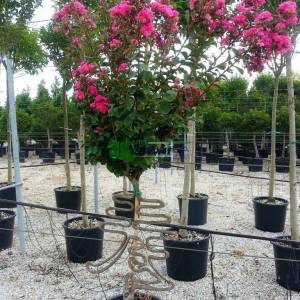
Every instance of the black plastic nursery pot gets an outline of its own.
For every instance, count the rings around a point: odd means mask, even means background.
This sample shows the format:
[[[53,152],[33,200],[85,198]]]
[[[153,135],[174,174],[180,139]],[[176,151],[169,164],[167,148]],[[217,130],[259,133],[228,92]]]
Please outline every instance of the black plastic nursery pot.
[[[259,158],[251,158],[247,160],[249,161],[248,162],[249,172],[259,172],[263,171],[263,159]]]
[[[82,217],[77,217],[65,221],[63,225],[65,233],[66,247],[68,260],[75,263],[85,263],[89,261],[96,261],[102,257],[103,248],[104,228],[99,226],[100,227],[76,228],[70,228],[70,224],[82,220]],[[100,218],[97,218],[98,221],[103,222],[105,221]],[[96,219],[94,218],[89,218],[89,221]]]
[[[263,231],[274,232],[282,232],[284,229],[286,216],[286,212],[288,204],[287,200],[280,198],[274,197],[275,203],[265,201],[269,199],[269,197],[257,197],[253,199],[255,222],[255,228]]]
[[[155,296],[142,294],[136,293],[135,292],[134,299],[135,300],[161,300],[161,298]],[[124,298],[122,294],[115,296],[111,298],[108,299],[110,300],[123,300]]]
[[[261,158],[268,158],[268,157],[270,153],[270,151],[266,149],[261,149],[260,151],[259,149],[259,154]]]
[[[208,252],[209,242],[210,236],[206,235],[200,240],[176,240],[168,238],[164,234],[164,248],[169,254],[168,258],[166,259],[167,271],[168,276],[176,280],[189,282],[190,281],[195,281],[205,277],[207,272]]]
[[[50,151],[46,151],[48,152],[43,152],[41,156],[42,156],[43,162],[44,163],[50,164],[55,162],[55,153]]]
[[[202,194],[196,194],[196,197],[190,197],[189,200],[188,224],[189,225],[203,225],[207,223],[208,200],[208,195]],[[177,197],[178,201],[180,214],[181,217],[182,205],[182,194]]]
[[[123,193],[125,192],[116,192],[112,194],[112,198],[114,202],[114,206],[116,209],[115,213],[117,217],[118,216],[134,219],[134,196],[132,191],[130,191],[126,194]],[[127,211],[121,211],[117,209],[124,209]]]
[[[216,153],[207,153],[205,154],[206,158],[206,163],[209,164],[218,164],[219,160],[219,155]]]
[[[202,163],[202,159],[201,152],[196,152],[195,159],[195,169],[197,170],[201,170]]]
[[[26,151],[20,151],[19,154],[19,161],[22,163],[26,162],[25,161],[26,155]]]
[[[72,185],[71,190],[67,191],[67,187],[59,187],[54,190],[55,192],[56,204],[57,208],[69,209],[74,210],[80,211],[81,207],[81,187],[73,186]]]
[[[0,210],[0,251],[3,250],[8,249],[12,247],[13,237],[13,233],[15,217],[16,216],[15,212],[7,210]]]
[[[292,291],[300,292],[300,248],[294,247],[290,244],[280,243],[276,242],[272,242],[273,246],[274,256],[275,260],[276,276],[277,281],[280,285],[289,290],[294,290]],[[290,236],[277,237],[277,239],[281,239],[290,240]]]
[[[233,172],[235,159],[233,158],[232,158],[223,157],[219,159],[219,171],[226,172]]]
[[[171,168],[171,157],[169,156],[159,156],[158,160],[159,164],[159,168],[163,168],[166,169]]]
[[[178,153],[179,154],[181,163],[184,163],[184,147],[180,148],[177,148],[176,150]]]
[[[289,171],[289,159],[279,158],[277,159],[276,160],[276,172],[281,173],[288,173]]]
[[[16,202],[16,188],[14,187],[9,187],[9,188],[4,190],[0,190],[0,204],[0,208],[14,208],[17,206],[16,204],[12,202],[13,203],[4,203],[1,199],[8,200],[10,200]],[[6,182],[4,183],[0,183],[0,188],[10,185]],[[13,182],[12,184],[14,184]]]

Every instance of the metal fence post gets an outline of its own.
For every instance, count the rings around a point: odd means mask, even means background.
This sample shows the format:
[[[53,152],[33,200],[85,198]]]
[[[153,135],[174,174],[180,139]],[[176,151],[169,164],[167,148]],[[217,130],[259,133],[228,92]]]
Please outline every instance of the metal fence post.
[[[20,169],[19,152],[19,145],[17,125],[16,111],[15,96],[14,89],[13,66],[12,60],[6,56],[7,83],[9,106],[9,115],[11,128],[12,142],[13,154],[14,170],[16,186],[16,199],[18,202],[22,202],[22,182]],[[24,256],[25,250],[25,241],[24,214],[22,206],[18,205],[17,208],[17,217],[19,233],[19,246],[20,254]]]

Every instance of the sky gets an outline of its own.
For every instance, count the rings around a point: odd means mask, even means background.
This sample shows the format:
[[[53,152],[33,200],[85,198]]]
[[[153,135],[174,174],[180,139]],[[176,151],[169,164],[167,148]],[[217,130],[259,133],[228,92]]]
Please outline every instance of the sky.
[[[14,77],[15,81],[15,95],[19,94],[24,89],[29,89],[31,96],[35,98],[38,83],[42,80],[46,81],[46,86],[50,89],[56,77],[60,77],[56,70],[51,61],[48,66],[44,68],[44,70],[37,75],[33,76],[27,75],[23,72],[16,73]],[[38,28],[47,24],[51,18],[54,13],[53,4],[53,0],[43,0],[42,6],[36,12],[32,21],[37,23],[31,23],[30,27],[34,28]],[[5,84],[5,73],[3,68],[1,66],[0,71],[0,103],[3,105],[5,102],[6,89]],[[293,69],[296,74],[300,74],[300,38],[298,44],[293,62]],[[253,80],[253,77],[248,79]]]

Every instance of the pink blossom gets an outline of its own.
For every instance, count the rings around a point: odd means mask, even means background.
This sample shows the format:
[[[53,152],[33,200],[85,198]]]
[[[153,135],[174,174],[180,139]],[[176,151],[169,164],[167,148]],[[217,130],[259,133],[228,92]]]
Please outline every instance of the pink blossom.
[[[75,89],[79,89],[77,90],[81,89],[81,81],[76,81],[74,84]]]
[[[189,98],[188,100],[187,98],[187,105],[190,107],[195,107],[195,102],[193,98]]]
[[[78,46],[80,46],[82,43],[82,41],[80,37],[74,37],[73,39],[73,43]]]
[[[133,6],[131,5],[126,1],[121,1],[121,3],[117,5],[110,9],[110,13],[111,17],[120,16],[124,17],[131,13]]]
[[[97,96],[98,95],[98,91],[96,86],[92,85],[88,87],[88,92],[90,96]]]
[[[120,46],[122,42],[120,41],[122,40],[116,39],[112,39],[112,41],[110,43],[110,48],[116,48]]]
[[[128,64],[126,63],[122,63],[117,67],[116,72],[116,73],[127,72],[128,70]]]
[[[82,61],[79,66],[78,70],[80,74],[87,74],[94,70],[95,68],[96,67],[92,64],[88,64],[87,62]]]
[[[85,95],[83,91],[79,90],[76,90],[75,93],[75,98],[79,101],[81,101],[85,99]]]
[[[109,105],[110,101],[107,97],[101,95],[97,95],[92,103],[90,103],[90,107],[102,113],[107,113],[109,109]]]

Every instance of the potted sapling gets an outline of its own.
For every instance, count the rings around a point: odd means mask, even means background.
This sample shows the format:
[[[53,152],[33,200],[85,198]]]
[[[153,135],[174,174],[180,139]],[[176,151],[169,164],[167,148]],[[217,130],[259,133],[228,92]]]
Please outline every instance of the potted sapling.
[[[292,61],[293,51],[290,51],[286,56],[286,70],[288,82],[287,81],[289,116],[289,144],[290,166],[289,175],[290,183],[289,181],[290,191],[290,222],[291,234],[279,237],[279,239],[287,241],[300,241],[299,234],[298,213],[296,173],[296,124],[295,101],[293,80]],[[282,286],[289,290],[300,291],[300,251],[299,244],[275,242],[273,244],[277,282]],[[280,6],[280,10],[287,13],[288,18],[294,18],[295,23],[296,10],[296,5],[293,1]],[[295,42],[297,35],[297,30],[293,35],[293,44],[295,47]]]
[[[222,128],[225,130],[225,141],[226,143],[225,156],[219,158],[219,171],[232,172],[234,168],[235,158],[233,157],[232,156],[230,148],[230,143],[229,134],[233,129],[237,128],[237,127],[240,122],[240,116],[238,113],[234,112],[223,112],[221,115],[221,120],[220,120]]]
[[[270,66],[274,76],[274,89],[272,109],[271,143],[270,173],[269,186],[269,192],[268,196],[255,197],[253,200],[255,219],[255,227],[260,230],[274,232],[280,232],[284,230],[288,200],[274,196],[276,168],[276,134],[277,112],[277,108],[279,85],[280,77],[286,62],[283,56],[291,50],[291,38],[289,34],[292,27],[297,20],[296,4],[293,2],[286,1],[277,6],[272,19],[265,23],[273,24],[273,38],[278,34],[278,29],[282,37],[288,42],[284,45],[280,45],[274,42],[272,49],[262,49],[267,56],[272,57],[272,63]],[[286,24],[285,28],[279,30],[277,24]],[[270,10],[267,14],[272,14]],[[270,7],[271,10],[274,7]],[[291,18],[292,22],[289,21]]]
[[[249,132],[253,133],[252,139],[253,141],[253,145],[255,152],[255,158],[248,158],[248,167],[250,172],[259,172],[263,171],[263,160],[260,156],[257,143],[257,137],[258,133],[262,132],[267,128],[270,123],[270,119],[268,114],[262,111],[258,111],[254,109],[252,109],[247,112],[243,114],[242,122],[241,123],[242,128],[247,132]]]
[[[49,58],[53,61],[63,79],[61,90],[59,94],[61,96],[64,112],[64,145],[63,156],[65,160],[65,164],[66,186],[60,187],[54,189],[56,202],[56,207],[61,208],[70,209],[79,211],[81,207],[81,187],[71,185],[70,159],[69,118],[69,101],[67,95],[67,91],[70,87],[72,61],[69,54],[72,48],[70,41],[62,32],[55,30],[55,23],[51,22],[46,28],[42,28],[40,32],[41,40],[47,50]],[[59,144],[60,148],[61,144]]]
[[[63,226],[65,233],[67,255],[69,260],[76,263],[83,263],[100,259],[102,256],[104,232],[104,220],[100,218],[88,217],[87,212],[86,186],[85,179],[85,108],[80,106],[81,110],[79,138],[80,152],[80,167],[81,189],[81,209],[84,214],[80,217],[71,218],[64,222]],[[84,5],[77,1],[73,1],[64,5],[61,9],[57,11],[53,17],[53,31],[60,34],[63,34],[66,39],[70,55],[68,59],[70,65],[78,63],[78,57],[85,55],[86,47],[79,47],[79,43],[74,43],[74,36],[80,35],[82,39],[88,39],[94,34],[95,26],[92,16],[87,15],[87,10]],[[73,68],[71,72],[72,80],[76,78],[75,74],[84,74],[94,66],[91,64],[85,64],[81,63]],[[65,106],[65,133],[68,130],[66,105]],[[66,137],[66,151],[65,156],[68,160],[69,143]],[[83,100],[86,97],[79,97],[77,93],[75,98]],[[73,24],[81,25],[72,27]],[[63,101],[66,103],[66,97]],[[75,52],[74,56],[71,55]]]

